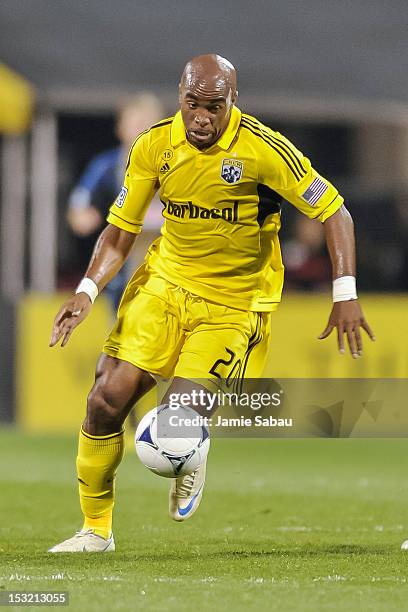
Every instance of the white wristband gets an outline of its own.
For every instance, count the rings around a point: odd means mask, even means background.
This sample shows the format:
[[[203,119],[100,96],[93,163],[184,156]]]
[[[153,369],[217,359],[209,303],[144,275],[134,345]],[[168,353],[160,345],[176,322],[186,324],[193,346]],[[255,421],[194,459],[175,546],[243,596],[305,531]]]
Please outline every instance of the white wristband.
[[[95,282],[90,278],[84,277],[79,284],[76,290],[76,294],[83,292],[88,295],[93,304],[99,292],[98,288]]]
[[[333,281],[333,302],[347,301],[350,300],[357,299],[356,286],[356,278],[353,276],[345,276],[338,278]]]

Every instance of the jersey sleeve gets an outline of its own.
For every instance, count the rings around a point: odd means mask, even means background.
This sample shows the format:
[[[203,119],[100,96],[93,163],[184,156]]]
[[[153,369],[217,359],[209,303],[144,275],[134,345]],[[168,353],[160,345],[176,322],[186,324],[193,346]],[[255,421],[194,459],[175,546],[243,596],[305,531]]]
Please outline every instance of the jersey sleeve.
[[[124,184],[119,193],[116,199],[110,208],[107,218],[108,223],[135,234],[140,233],[142,227],[145,214],[159,185],[157,173],[154,164],[154,160],[149,148],[149,133],[147,132],[138,137],[131,148],[128,158],[125,174]]]
[[[312,167],[310,160],[306,157],[288,140],[280,134],[269,129],[264,134],[264,138],[261,144],[263,152],[259,159],[259,180],[278,193],[286,200],[295,206],[298,210],[312,219],[316,218],[323,222],[337,211],[345,201],[335,187]]]

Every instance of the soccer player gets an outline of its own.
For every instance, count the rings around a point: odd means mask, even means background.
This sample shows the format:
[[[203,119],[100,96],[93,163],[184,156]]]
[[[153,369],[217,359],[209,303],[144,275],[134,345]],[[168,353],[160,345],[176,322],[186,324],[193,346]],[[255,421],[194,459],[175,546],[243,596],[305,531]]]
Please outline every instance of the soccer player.
[[[89,314],[96,296],[122,267],[143,225],[143,219],[154,193],[159,190],[165,220],[160,237],[149,248],[144,265],[135,272],[123,295],[115,325],[106,342],[96,369],[96,380],[88,398],[87,413],[80,432],[77,466],[81,507],[84,517],[83,529],[69,539],[51,548],[51,552],[113,551],[112,518],[115,473],[123,455],[123,423],[135,401],[154,385],[153,375],[173,379],[169,394],[183,381],[237,377],[261,377],[266,354],[271,314],[279,304],[284,276],[278,239],[281,200],[287,200],[309,217],[322,221],[333,268],[333,307],[326,327],[319,337],[323,340],[336,328],[340,353],[345,351],[344,335],[354,359],[362,355],[362,328],[374,339],[357,299],[355,280],[355,256],[353,222],[338,192],[286,138],[237,108],[236,71],[230,62],[215,54],[193,58],[185,67],[179,87],[180,111],[140,134],[130,150],[124,184],[109,213],[106,226],[98,240],[86,274],[73,297],[64,304],[55,318],[50,345],[66,344],[77,325]],[[188,519],[200,504],[206,471],[203,464],[191,475],[171,480],[169,515],[177,521]]]

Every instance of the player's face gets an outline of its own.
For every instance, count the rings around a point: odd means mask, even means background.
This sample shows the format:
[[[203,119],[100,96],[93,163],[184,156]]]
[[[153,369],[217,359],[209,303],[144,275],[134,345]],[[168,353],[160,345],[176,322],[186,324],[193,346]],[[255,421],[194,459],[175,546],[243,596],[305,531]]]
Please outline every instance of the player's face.
[[[230,89],[226,93],[225,90],[221,92],[209,90],[192,85],[188,87],[180,86],[180,95],[181,111],[188,141],[199,149],[204,149],[213,145],[220,137],[226,128],[228,124],[233,104],[233,95]]]

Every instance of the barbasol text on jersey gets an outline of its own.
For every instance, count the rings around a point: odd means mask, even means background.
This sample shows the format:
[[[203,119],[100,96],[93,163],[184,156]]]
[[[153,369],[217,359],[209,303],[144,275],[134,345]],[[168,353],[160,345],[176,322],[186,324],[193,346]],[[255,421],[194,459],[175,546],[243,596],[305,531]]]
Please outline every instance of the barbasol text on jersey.
[[[236,223],[238,220],[238,201],[235,201],[232,207],[216,208],[207,208],[194,204],[191,200],[185,203],[181,202],[174,202],[170,200],[167,202],[161,200],[164,208],[163,211],[163,216],[171,216],[183,219],[222,219],[230,223]]]

